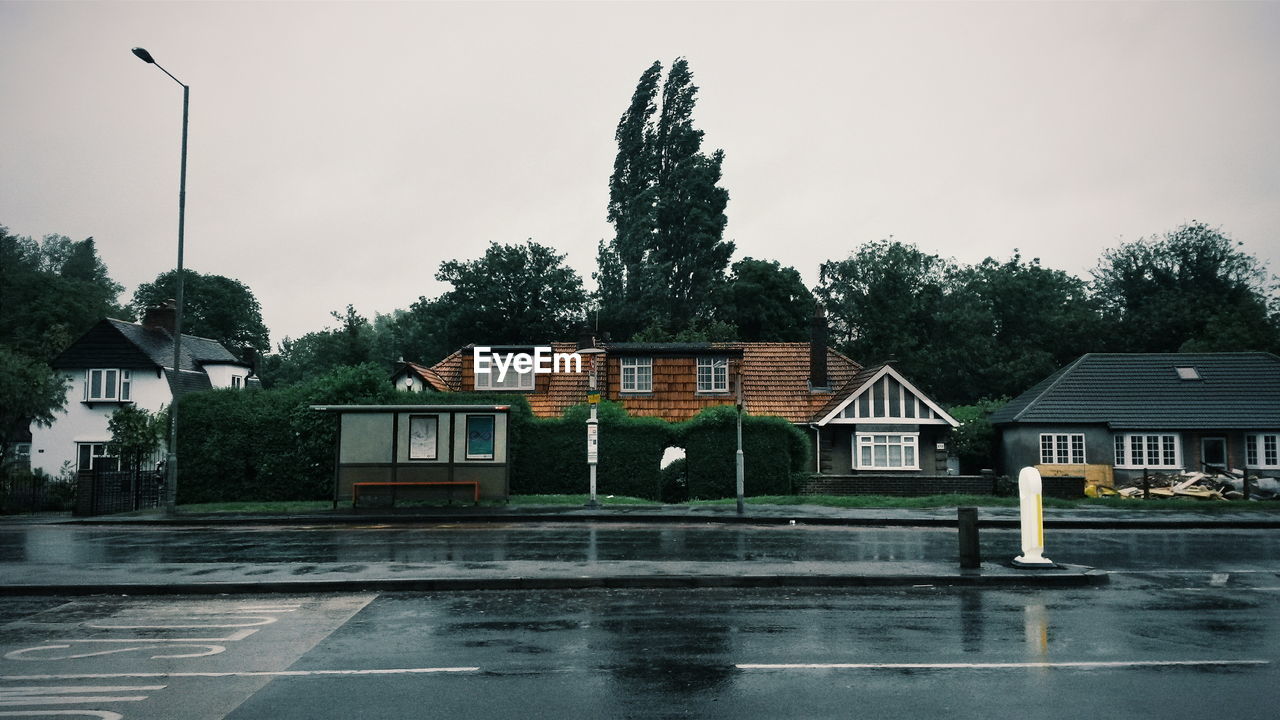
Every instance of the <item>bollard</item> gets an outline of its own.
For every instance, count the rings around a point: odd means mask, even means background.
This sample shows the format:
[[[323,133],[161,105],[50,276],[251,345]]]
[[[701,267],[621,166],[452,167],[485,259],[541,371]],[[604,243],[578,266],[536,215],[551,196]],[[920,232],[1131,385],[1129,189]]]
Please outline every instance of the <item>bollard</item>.
[[[974,569],[981,567],[981,561],[979,545],[979,534],[976,507],[958,507],[958,527],[959,561],[961,569]]]
[[[1145,467],[1143,470],[1142,482],[1143,492],[1143,500],[1150,500],[1150,481],[1148,471]]]
[[[1251,500],[1251,483],[1249,473],[1249,469],[1246,465],[1243,472],[1242,491],[1242,496],[1245,501]]]
[[[1022,554],[1012,561],[1013,566],[1031,568],[1053,568],[1057,565],[1043,555],[1044,547],[1042,497],[1042,481],[1039,473],[1034,467],[1024,467],[1019,474],[1020,511]]]

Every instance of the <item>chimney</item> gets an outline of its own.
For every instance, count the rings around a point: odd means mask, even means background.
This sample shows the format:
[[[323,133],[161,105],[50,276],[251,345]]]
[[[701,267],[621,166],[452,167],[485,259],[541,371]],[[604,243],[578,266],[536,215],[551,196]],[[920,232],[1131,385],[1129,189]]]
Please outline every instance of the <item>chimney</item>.
[[[165,330],[170,336],[174,335],[176,323],[176,301],[169,299],[164,305],[147,309],[143,319],[142,324],[145,328],[153,330]]]
[[[810,327],[810,373],[809,380],[811,390],[822,389],[828,389],[829,385],[827,373],[827,339],[828,329],[824,307],[820,304],[816,304]]]

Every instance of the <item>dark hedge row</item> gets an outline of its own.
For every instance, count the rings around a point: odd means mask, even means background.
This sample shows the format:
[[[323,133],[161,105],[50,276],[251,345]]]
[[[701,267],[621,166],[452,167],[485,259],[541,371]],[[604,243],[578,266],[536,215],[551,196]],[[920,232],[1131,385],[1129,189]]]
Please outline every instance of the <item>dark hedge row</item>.
[[[403,393],[392,388],[379,368],[365,366],[342,369],[307,384],[263,391],[214,391],[183,396],[179,408],[179,503],[324,499],[331,498],[338,416],[309,409],[314,404],[510,404],[511,494],[578,494],[587,491],[586,434],[587,405],[574,407],[559,419],[534,419],[523,396],[511,394],[457,393]],[[733,496],[735,491],[735,411],[730,407],[710,408],[685,424],[630,416],[617,404],[605,402],[599,407],[600,441],[597,487],[600,495],[625,495],[666,501]],[[779,418],[744,417],[745,486],[748,495],[792,493],[792,476],[807,469],[811,450],[805,433]],[[666,447],[686,447],[687,459],[680,469],[663,473],[659,466]]]

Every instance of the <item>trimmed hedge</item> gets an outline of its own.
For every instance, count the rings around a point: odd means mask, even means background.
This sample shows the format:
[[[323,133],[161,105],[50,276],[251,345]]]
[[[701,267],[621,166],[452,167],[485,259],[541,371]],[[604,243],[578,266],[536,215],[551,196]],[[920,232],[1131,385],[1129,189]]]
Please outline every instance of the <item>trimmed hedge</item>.
[[[793,477],[804,474],[812,456],[809,438],[792,424],[780,418],[743,415],[744,491],[747,496],[795,494]],[[728,405],[706,408],[692,419],[679,425],[679,442],[686,450],[686,476],[689,499],[712,499],[736,496],[736,410]]]
[[[183,396],[179,404],[179,503],[325,499],[332,495],[338,415],[310,410],[316,404],[490,404],[511,406],[509,429],[512,494],[572,494],[585,492],[589,485],[585,425],[590,406],[572,406],[561,419],[534,419],[523,395],[505,393],[403,393],[390,386],[382,369],[369,365],[339,369],[310,383],[268,390],[217,390]],[[600,439],[597,491],[600,495],[624,495],[656,500],[729,497],[735,494],[736,410],[728,406],[708,408],[685,424],[628,416],[620,404],[605,402],[599,405]],[[745,483],[747,495],[793,494],[792,473],[804,473],[812,453],[807,435],[780,418],[744,416]],[[682,474],[663,473],[659,466],[666,447],[685,447],[687,455]]]

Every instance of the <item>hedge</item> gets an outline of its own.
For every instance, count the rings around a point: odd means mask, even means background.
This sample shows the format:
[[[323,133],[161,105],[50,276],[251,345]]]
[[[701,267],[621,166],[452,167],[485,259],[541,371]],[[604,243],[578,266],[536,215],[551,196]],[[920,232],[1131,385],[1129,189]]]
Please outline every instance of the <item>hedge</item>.
[[[370,365],[342,368],[309,383],[271,390],[218,390],[184,395],[179,402],[179,503],[235,501],[319,500],[331,498],[338,419],[337,414],[315,412],[311,404],[501,404],[510,406],[511,494],[578,494],[589,488],[585,423],[590,409],[585,405],[571,407],[562,418],[535,420],[523,395],[507,393],[404,393],[393,388],[380,368]],[[735,409],[727,406],[709,408],[683,424],[628,416],[620,404],[605,402],[599,405],[600,439],[597,490],[600,495],[624,495],[667,501],[735,495]],[[807,469],[811,451],[806,434],[780,418],[745,416],[744,431],[747,495],[793,493],[792,475]],[[659,466],[666,447],[685,447],[684,471],[663,473]]]

